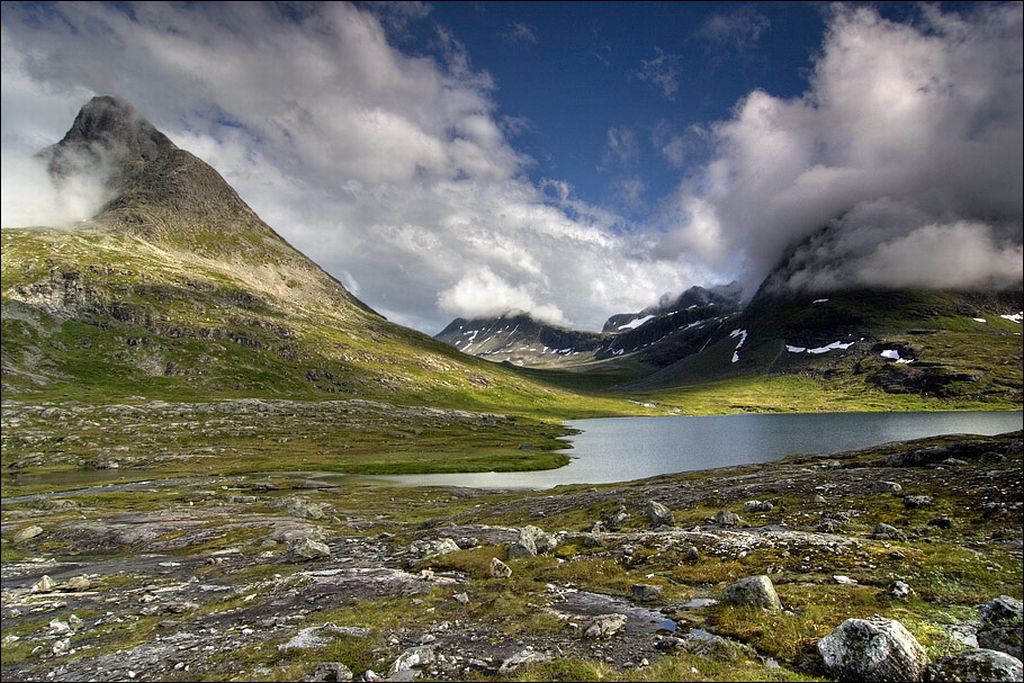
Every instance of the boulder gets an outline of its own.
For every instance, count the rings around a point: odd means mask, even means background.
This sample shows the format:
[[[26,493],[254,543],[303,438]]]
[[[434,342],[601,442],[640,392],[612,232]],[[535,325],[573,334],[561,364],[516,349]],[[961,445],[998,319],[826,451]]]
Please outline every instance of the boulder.
[[[333,508],[329,504],[323,503],[315,503],[302,498],[293,498],[288,501],[287,511],[290,516],[300,518],[314,520],[323,520],[329,517],[333,512]]]
[[[528,525],[522,529],[520,533],[521,537],[525,535],[532,539],[537,554],[542,554],[553,551],[558,547],[558,541],[555,535],[544,531],[536,526]]]
[[[723,510],[719,510],[715,516],[715,522],[722,526],[736,526],[741,523],[741,519],[736,513]]]
[[[1022,602],[1004,594],[980,607],[980,624],[977,635],[978,642],[980,647],[1006,653],[1018,659],[1022,659]]]
[[[683,553],[683,560],[689,562],[694,563],[700,560],[700,553],[699,549],[694,546],[689,546]]]
[[[508,565],[497,558],[492,558],[489,569],[490,577],[503,579],[512,577],[512,570]]]
[[[904,506],[909,509],[914,509],[926,507],[932,504],[933,500],[932,496],[922,495],[910,495],[904,497]]]
[[[292,543],[289,547],[289,555],[293,561],[309,561],[327,558],[331,557],[331,548],[324,543],[306,537]]]
[[[84,576],[75,576],[61,583],[57,588],[59,590],[65,592],[81,592],[89,590],[92,586],[92,581],[88,578]]]
[[[604,526],[607,530],[613,531],[617,531],[629,520],[629,515],[626,511],[625,506],[620,505],[610,516],[603,520]]]
[[[536,651],[530,647],[515,653],[503,661],[498,670],[498,675],[510,675],[521,667],[530,664],[546,661],[551,658],[547,655]]]
[[[524,531],[520,531],[519,539],[511,544],[508,549],[508,559],[517,559],[537,556],[537,550],[536,544],[532,536]]]
[[[47,575],[43,575],[36,583],[31,586],[31,592],[44,593],[52,592],[56,586],[55,582]]]
[[[14,544],[19,544],[25,542],[43,534],[44,530],[43,528],[37,525],[32,525],[21,529],[14,535],[13,540]]]
[[[661,599],[664,589],[660,586],[645,584],[634,584],[631,588],[632,599],[636,602],[653,602]]]
[[[345,665],[339,662],[325,662],[317,665],[312,673],[305,680],[312,683],[345,683],[353,680],[353,672]]]
[[[779,611],[783,608],[781,602],[768,575],[755,575],[740,580],[726,587],[723,593],[722,602],[733,605],[742,606],[752,606],[771,611]]]
[[[914,593],[913,589],[905,582],[898,580],[888,585],[885,592],[885,597],[891,600],[898,601],[904,601],[909,599]]]
[[[847,619],[830,634],[819,641],[818,649],[830,677],[838,680],[887,682],[892,681],[922,681],[928,662],[928,658],[922,646],[905,628],[900,622],[876,616],[869,619]]]
[[[407,649],[394,661],[388,671],[387,679],[391,679],[400,672],[413,669],[435,661],[436,655],[434,647],[424,645]]]
[[[955,655],[944,657],[931,664],[926,671],[924,680],[936,683],[949,683],[965,681],[979,681],[1008,682],[1024,680],[1024,671],[1021,660],[999,651],[974,648]]]
[[[872,483],[871,491],[877,493],[898,493],[902,492],[902,485],[897,482],[889,481],[877,481]]]
[[[743,508],[743,512],[769,512],[774,509],[774,505],[770,501],[749,500],[744,503]]]
[[[673,514],[669,508],[661,503],[650,499],[646,504],[645,509],[645,514],[651,526],[655,528],[663,526],[673,526],[675,522]]]
[[[628,619],[626,615],[614,613],[597,616],[588,626],[582,635],[586,638],[607,638],[619,632],[626,624]]]
[[[906,538],[902,531],[888,524],[882,523],[878,523],[872,533],[872,538],[883,540],[905,540]]]
[[[441,556],[460,550],[459,546],[454,540],[447,538],[428,540],[423,539],[415,541],[408,546],[407,550],[414,556],[423,559]]]
[[[948,529],[952,528],[953,524],[952,518],[944,516],[940,516],[932,519],[928,521],[928,526],[934,526],[941,529]]]

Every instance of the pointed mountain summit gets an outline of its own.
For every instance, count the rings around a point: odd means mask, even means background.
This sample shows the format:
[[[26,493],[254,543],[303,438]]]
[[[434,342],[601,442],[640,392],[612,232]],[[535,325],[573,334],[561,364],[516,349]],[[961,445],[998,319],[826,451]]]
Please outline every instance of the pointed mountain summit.
[[[104,180],[108,199],[91,219],[70,225],[2,230],[2,360],[4,396],[39,395],[107,400],[125,396],[209,397],[213,396],[369,398],[391,402],[468,406],[505,410],[565,401],[566,395],[459,352],[422,334],[391,323],[359,301],[338,282],[264,223],[210,164],[179,148],[130,105],[112,97],[95,97],[82,108],[64,138],[40,153],[58,182],[79,174]]]

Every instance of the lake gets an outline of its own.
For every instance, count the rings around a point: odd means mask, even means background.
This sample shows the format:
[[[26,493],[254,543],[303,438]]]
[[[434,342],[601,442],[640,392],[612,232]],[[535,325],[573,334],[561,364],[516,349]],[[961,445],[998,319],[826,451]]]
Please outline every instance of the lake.
[[[571,463],[559,469],[523,472],[398,475],[377,478],[408,485],[462,486],[481,488],[548,488],[563,484],[604,483],[634,480],[663,474],[771,461],[795,454],[829,454],[881,445],[888,442],[957,433],[990,435],[1022,429],[1024,415],[1020,412],[936,412],[920,413],[745,414],[722,416],[688,416],[607,418],[570,421],[566,424],[583,432],[566,438],[573,446],[564,452],[572,457]]]

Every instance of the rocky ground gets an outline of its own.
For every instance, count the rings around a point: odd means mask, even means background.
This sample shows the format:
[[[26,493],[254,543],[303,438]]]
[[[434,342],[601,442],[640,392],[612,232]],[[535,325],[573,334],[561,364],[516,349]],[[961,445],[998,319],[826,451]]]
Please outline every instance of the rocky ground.
[[[1021,433],[997,437],[945,437],[824,458],[794,457],[780,462],[668,476],[626,484],[566,487],[533,493],[395,487],[364,478],[283,474],[164,476],[128,483],[98,483],[57,494],[6,489],[3,501],[2,676],[6,680],[389,680],[433,679],[816,680],[832,678],[962,680],[966,670],[983,679],[1012,680],[1021,676],[1022,478]],[[888,643],[890,656],[878,659],[865,644],[875,638]]]

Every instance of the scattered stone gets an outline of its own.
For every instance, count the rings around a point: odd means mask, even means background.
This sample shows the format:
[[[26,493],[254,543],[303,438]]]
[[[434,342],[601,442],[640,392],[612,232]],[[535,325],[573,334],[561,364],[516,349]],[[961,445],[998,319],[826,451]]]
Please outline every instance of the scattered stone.
[[[902,492],[902,485],[896,482],[890,481],[875,481],[871,487],[871,491],[875,493],[898,493]]]
[[[841,529],[842,523],[837,520],[829,518],[821,520],[817,526],[816,530],[823,533],[835,533]]]
[[[61,656],[68,653],[71,649],[70,638],[65,638],[55,642],[50,650],[54,656]]]
[[[650,499],[646,504],[645,509],[645,513],[652,527],[656,528],[663,526],[674,526],[675,522],[673,514],[669,508],[661,503]]]
[[[79,630],[84,627],[85,623],[81,618],[74,614],[71,614],[68,619],[68,624],[71,628],[75,630]]]
[[[31,525],[20,530],[13,536],[13,541],[16,545],[32,539],[44,533],[44,528],[37,525]]]
[[[469,604],[470,600],[468,594],[465,592],[464,592],[453,595],[453,599],[454,599],[461,604],[465,605]]]
[[[943,516],[944,517],[937,517],[929,520],[928,525],[937,527],[941,529],[948,529],[952,528],[953,524],[953,520],[951,518]]]
[[[898,540],[902,541],[906,539],[905,534],[897,528],[885,523],[878,523],[875,528],[872,534],[872,538],[883,540]]]
[[[913,589],[905,582],[897,580],[889,585],[886,589],[885,595],[888,599],[898,601],[904,601],[909,599],[914,593]]]
[[[371,683],[373,682],[380,681],[381,679],[380,675],[376,673],[371,669],[367,669],[362,675],[361,680],[367,683]]]
[[[498,675],[510,675],[518,669],[525,665],[547,661],[551,659],[548,655],[536,651],[529,647],[510,656],[503,661],[498,670]]]
[[[932,496],[922,495],[912,495],[904,497],[903,503],[905,507],[909,509],[914,509],[926,507],[931,505],[933,501]]]
[[[537,548],[532,536],[525,532],[521,532],[518,540],[510,545],[507,552],[507,556],[510,560],[537,556]]]
[[[591,639],[611,637],[620,631],[626,625],[627,621],[626,615],[613,613],[598,616],[595,620],[590,623],[584,631],[583,636]]]
[[[57,586],[57,590],[64,592],[81,592],[88,591],[92,586],[92,581],[84,576],[77,576],[71,578]]]
[[[664,589],[660,586],[645,584],[635,584],[631,586],[632,597],[635,602],[653,602],[661,599]]]
[[[768,575],[755,575],[740,580],[726,587],[723,593],[722,601],[728,604],[757,607],[771,611],[782,611],[782,604]]]
[[[842,575],[835,575],[831,578],[838,584],[843,585],[856,585],[858,582],[848,576]]]
[[[736,526],[741,523],[741,519],[736,513],[723,510],[719,510],[715,516],[715,521],[718,525],[725,526]]]
[[[490,577],[503,579],[512,577],[512,570],[508,565],[497,558],[492,558],[489,569]]]
[[[925,674],[925,681],[937,683],[972,681],[1012,682],[1024,680],[1024,671],[1021,660],[1002,652],[988,649],[971,649],[955,655],[941,658],[930,665]]]
[[[353,673],[347,666],[339,662],[325,662],[317,665],[311,675],[304,680],[313,683],[345,683],[353,680]]]
[[[329,518],[333,513],[333,508],[329,504],[323,503],[316,503],[300,498],[294,498],[289,501],[287,511],[290,516],[295,517],[318,521]]]
[[[847,619],[830,634],[819,641],[818,650],[831,677],[840,680],[877,681],[882,682],[921,681],[928,663],[928,657],[920,643],[905,628],[900,622],[876,616],[869,619]]]
[[[1003,595],[979,607],[981,622],[978,631],[977,638],[980,647],[1006,653],[1018,659],[1022,659],[1022,641],[1024,620],[1022,620],[1022,602],[1007,595]]]
[[[629,520],[629,515],[626,511],[625,506],[620,505],[612,515],[603,521],[606,528],[611,531],[617,531]]]
[[[417,540],[410,544],[407,549],[413,556],[423,559],[442,556],[460,550],[456,542],[448,538],[433,540]]]
[[[696,630],[690,633],[683,643],[684,649],[691,654],[723,662],[737,662],[743,659],[757,659],[757,652],[748,645],[731,640],[704,631]]]
[[[422,645],[405,650],[392,664],[388,672],[387,677],[390,681],[398,672],[405,671],[428,664],[433,663],[436,659],[436,653],[433,646],[426,645]]]
[[[292,559],[296,561],[309,561],[327,558],[331,557],[331,549],[326,544],[312,539],[307,536],[299,540],[292,543],[289,547],[289,554]]]
[[[690,546],[683,552],[683,560],[691,563],[696,562],[700,560],[700,551],[694,546]]]
[[[31,592],[44,593],[52,592],[56,586],[55,582],[47,575],[43,575],[31,588]]]
[[[826,499],[823,495],[819,494],[816,494],[813,499],[813,502],[817,504],[824,504],[828,501]]]
[[[770,501],[749,500],[744,503],[743,508],[743,512],[769,512],[774,509],[774,505]]]
[[[529,525],[521,530],[520,535],[525,535],[531,538],[538,555],[554,551],[558,545],[557,537],[553,534],[548,533],[535,526]]]
[[[68,623],[55,619],[50,621],[48,625],[52,635],[63,636],[71,633],[72,629]]]

